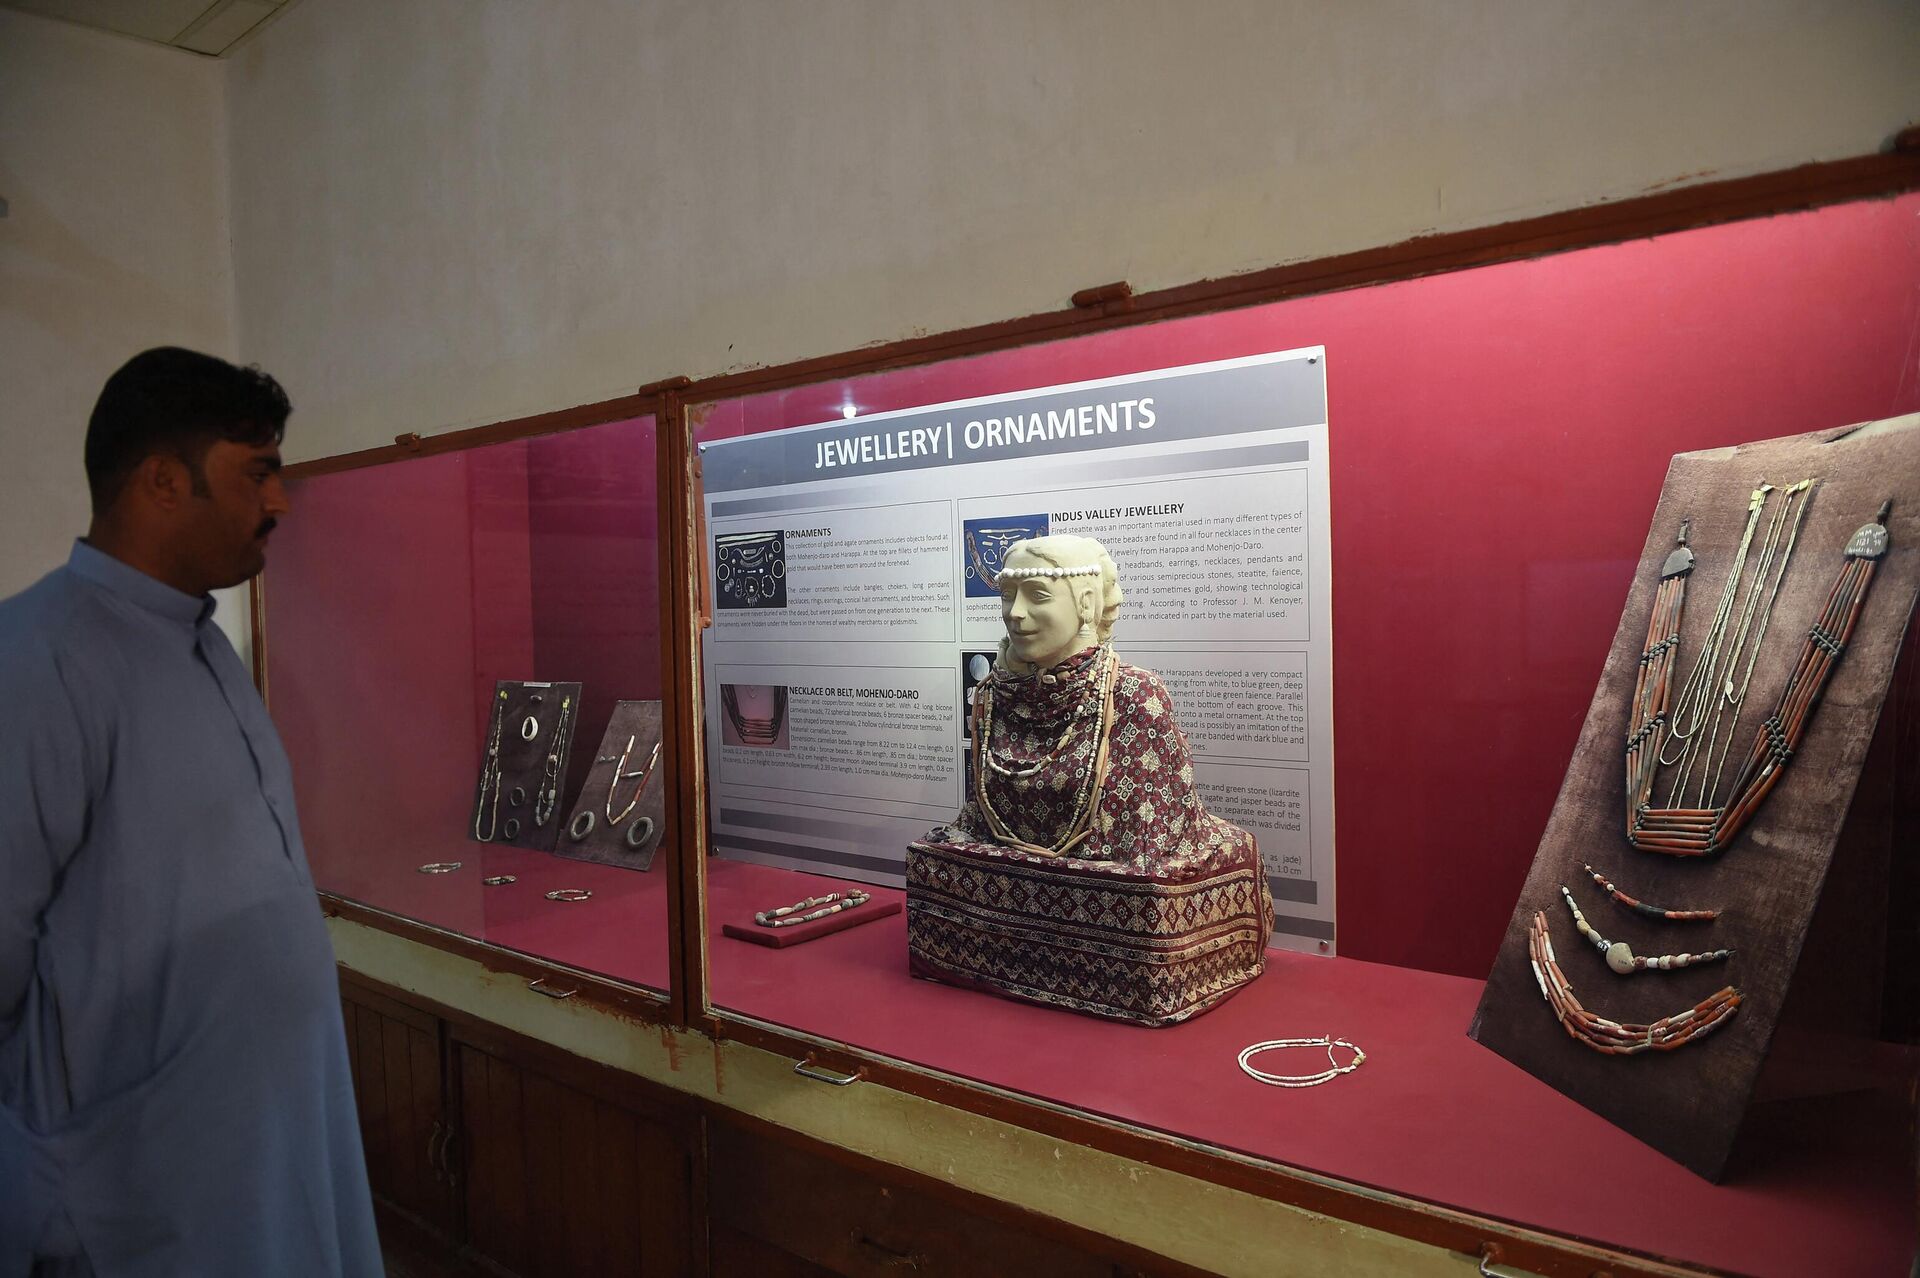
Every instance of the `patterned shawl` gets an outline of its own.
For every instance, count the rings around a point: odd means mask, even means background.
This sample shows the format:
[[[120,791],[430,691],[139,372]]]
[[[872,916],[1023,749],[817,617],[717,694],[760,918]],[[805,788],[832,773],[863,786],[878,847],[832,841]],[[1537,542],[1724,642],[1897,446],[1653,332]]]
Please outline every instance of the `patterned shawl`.
[[[1120,663],[1105,646],[1083,652],[1044,672],[1020,675],[999,668],[976,689],[973,725],[974,791],[954,821],[927,834],[927,845],[1009,860],[1049,864],[1091,873],[1179,882],[1259,861],[1252,835],[1207,812],[1195,787],[1189,746],[1174,720],[1171,699],[1163,682],[1150,671]],[[1088,802],[1094,806],[1086,834],[1063,855],[1046,852],[1069,838]],[[1103,686],[1111,680],[1111,711],[1102,713]],[[1024,851],[1010,841],[1034,845]]]

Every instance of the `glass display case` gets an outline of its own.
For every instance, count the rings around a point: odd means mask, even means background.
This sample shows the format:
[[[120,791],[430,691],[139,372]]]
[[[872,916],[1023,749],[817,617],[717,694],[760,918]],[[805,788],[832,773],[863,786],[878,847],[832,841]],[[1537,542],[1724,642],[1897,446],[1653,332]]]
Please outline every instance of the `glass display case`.
[[[677,999],[683,1024],[1341,1215],[1486,1221],[1663,1265],[1738,1272],[1889,1271],[1909,1262],[1916,1219],[1908,1084],[1918,1068],[1898,1006],[1902,879],[1862,907],[1847,1018],[1781,1038],[1719,1185],[1659,1153],[1467,1036],[1619,627],[1645,548],[1672,456],[1920,411],[1910,354],[1920,196],[1901,195],[1151,323],[1112,322],[1057,339],[756,390],[667,389],[645,417],[300,479],[263,598],[267,687],[295,768],[317,883],[334,900]],[[1084,829],[1144,807],[1122,784],[1145,786],[1252,836],[1258,885],[1229,924],[1171,925],[1191,876],[1150,852],[1120,894],[1080,899],[1032,865],[1095,846],[1015,836],[988,808],[1078,749],[1094,722],[1113,729],[1054,785]],[[1110,552],[1111,633],[1090,618],[1085,650],[1117,672],[1024,747],[999,745],[990,715],[1060,666],[1019,666],[1022,579],[1072,590],[1098,571],[1015,548],[1061,534],[1094,537]],[[557,762],[551,852],[476,838],[495,738],[510,742],[578,683],[571,755]],[[1018,874],[985,880],[963,912],[953,869],[916,868],[909,855],[988,819]],[[1136,934],[1153,932],[1137,983],[1180,988],[1158,1016],[1117,1015],[1112,975]],[[626,829],[658,787],[652,859],[570,843],[573,822]],[[1910,757],[1889,762],[1879,855],[1916,829]],[[1257,920],[1254,971],[1193,976],[1168,959],[1216,952]],[[979,930],[972,980],[920,930],[958,910]],[[1911,639],[1880,724],[1895,736],[1918,723]],[[1621,1090],[1671,1086],[1668,1061],[1615,1060]],[[1913,599],[1904,586],[1879,597],[1895,648]],[[500,769],[511,814],[516,767],[541,776],[539,751]],[[1150,889],[1149,925],[1120,919]],[[1916,528],[1896,496],[1895,544]]]
[[[438,929],[664,994],[668,983],[666,874],[652,862],[667,829],[662,795],[679,762],[661,743],[661,631],[654,419],[639,415],[560,433],[298,478],[289,489],[299,517],[288,520],[262,588],[267,697],[292,761],[316,883],[327,894]]]

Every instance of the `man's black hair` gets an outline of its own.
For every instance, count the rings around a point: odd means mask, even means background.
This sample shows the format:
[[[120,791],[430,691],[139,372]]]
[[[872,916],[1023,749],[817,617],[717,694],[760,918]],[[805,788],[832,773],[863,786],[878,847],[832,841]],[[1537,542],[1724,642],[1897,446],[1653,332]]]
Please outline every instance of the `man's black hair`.
[[[213,356],[177,347],[159,347],[134,356],[107,380],[91,415],[84,447],[85,465],[94,513],[100,515],[112,507],[135,469],[147,458],[163,452],[177,457],[189,467],[195,492],[205,496],[204,458],[212,444],[222,440],[258,447],[281,442],[292,405],[277,380],[255,367],[241,368]]]

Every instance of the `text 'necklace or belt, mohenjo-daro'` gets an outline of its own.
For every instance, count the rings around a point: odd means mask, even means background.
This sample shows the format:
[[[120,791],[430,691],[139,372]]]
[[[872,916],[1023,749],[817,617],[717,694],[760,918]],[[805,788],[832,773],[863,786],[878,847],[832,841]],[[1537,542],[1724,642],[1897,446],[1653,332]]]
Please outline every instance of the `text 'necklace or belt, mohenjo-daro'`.
[[[1855,629],[1879,561],[1887,552],[1890,500],[1844,546],[1842,566],[1771,714],[1762,721],[1722,801],[1721,785],[1760,649],[1803,525],[1815,482],[1809,478],[1780,490],[1763,483],[1751,494],[1743,533],[1699,652],[1676,696],[1673,685],[1687,586],[1697,560],[1689,544],[1690,521],[1682,521],[1675,548],[1662,565],[1630,709],[1625,753],[1627,841],[1642,852],[1689,858],[1714,857],[1731,844],[1779,782]],[[1708,1034],[1736,1013],[1744,997],[1730,984],[1686,1010],[1648,1024],[1624,1024],[1593,1014],[1580,1004],[1556,960],[1544,911],[1535,912],[1529,931],[1529,959],[1540,991],[1569,1035],[1597,1052],[1622,1055],[1675,1048]],[[1618,975],[1675,970],[1732,957],[1731,948],[1644,958],[1590,926],[1567,886],[1560,889],[1578,930]],[[1715,909],[1665,910],[1630,897],[1589,865],[1582,868],[1618,904],[1634,913],[1671,922],[1712,922],[1721,912]],[[1665,807],[1652,806],[1661,768],[1672,769]]]

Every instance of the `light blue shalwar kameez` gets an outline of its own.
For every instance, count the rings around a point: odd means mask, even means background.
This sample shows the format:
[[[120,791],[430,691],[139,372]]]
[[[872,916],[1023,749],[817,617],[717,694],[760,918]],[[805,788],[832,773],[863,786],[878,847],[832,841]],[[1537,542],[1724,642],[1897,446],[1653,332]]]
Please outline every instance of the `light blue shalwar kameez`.
[[[291,1278],[382,1273],[345,1049],[335,971],[296,820],[288,762],[268,715],[205,598],[189,597],[80,542],[64,567],[0,605],[0,1275],[96,1273],[101,1278]]]

